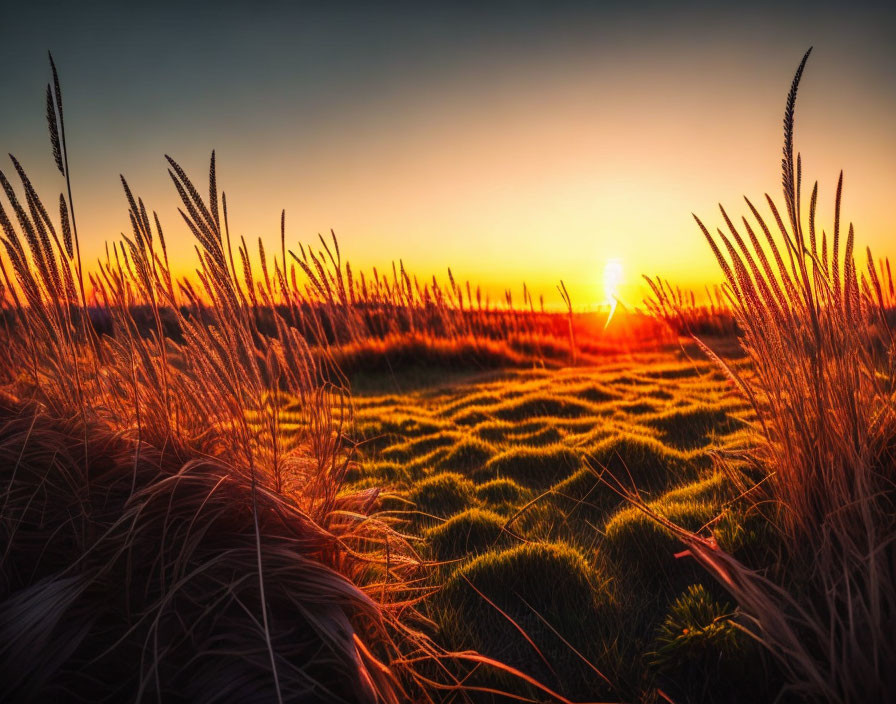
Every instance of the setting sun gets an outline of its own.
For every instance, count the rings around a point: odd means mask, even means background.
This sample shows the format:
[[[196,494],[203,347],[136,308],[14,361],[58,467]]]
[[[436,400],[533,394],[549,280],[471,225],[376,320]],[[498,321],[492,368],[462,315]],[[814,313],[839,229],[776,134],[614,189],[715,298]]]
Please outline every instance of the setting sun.
[[[619,290],[620,286],[624,281],[624,274],[622,260],[618,258],[614,258],[607,261],[604,268],[603,277],[604,305],[610,305],[610,311],[604,327],[608,326],[614,314],[619,301]]]
[[[619,289],[624,282],[624,273],[622,259],[615,258],[607,261],[604,268],[603,277],[604,304],[613,305],[618,301]]]

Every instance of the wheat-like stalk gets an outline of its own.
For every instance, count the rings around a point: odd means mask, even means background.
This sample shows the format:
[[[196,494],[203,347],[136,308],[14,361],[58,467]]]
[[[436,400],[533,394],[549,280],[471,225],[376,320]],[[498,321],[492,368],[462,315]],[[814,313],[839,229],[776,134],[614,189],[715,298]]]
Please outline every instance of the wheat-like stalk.
[[[842,172],[836,190],[832,240],[816,234],[817,183],[809,203],[807,240],[801,211],[801,159],[793,154],[794,106],[808,51],[796,71],[785,108],[782,180],[787,219],[783,218],[770,197],[766,197],[777,237],[754,205],[747,200],[754,223],[766,238],[761,245],[747,219],[743,220],[750,242],[743,241],[724,212],[731,239],[720,230],[713,236],[700,224],[725,278],[725,290],[750,364],[746,370],[727,365],[704,346],[746,396],[757,416],[758,444],[747,452],[748,466],[761,469],[761,481],[754,485],[747,474],[738,478],[757,507],[773,507],[768,516],[784,540],[780,568],[763,575],[720,550],[714,541],[662,521],[688,545],[690,552],[736,597],[754,635],[776,655],[791,679],[790,687],[812,700],[834,702],[885,701],[896,688],[896,649],[891,630],[896,618],[896,530],[892,448],[896,439],[896,360],[889,321],[895,298],[880,281],[891,282],[888,262],[876,263],[868,249],[866,270],[860,271],[854,259],[855,233],[851,223],[841,250]],[[688,309],[657,282],[651,282],[654,309],[666,318],[687,318]],[[663,520],[633,494],[630,498],[659,521]]]

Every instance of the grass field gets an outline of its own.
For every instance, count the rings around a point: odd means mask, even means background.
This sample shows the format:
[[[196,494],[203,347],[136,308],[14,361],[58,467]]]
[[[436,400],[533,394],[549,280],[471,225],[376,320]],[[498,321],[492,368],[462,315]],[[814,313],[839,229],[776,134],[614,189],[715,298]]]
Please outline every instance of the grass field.
[[[450,648],[477,650],[536,676],[575,700],[596,696],[638,698],[658,686],[680,701],[717,700],[721,690],[735,695],[759,672],[769,688],[775,680],[758,667],[756,649],[728,620],[733,613],[722,592],[691,558],[675,558],[682,545],[620,496],[613,483],[638,487],[653,506],[674,521],[697,531],[714,520],[716,534],[730,537],[729,548],[744,556],[760,546],[749,537],[750,518],[728,507],[734,491],[712,464],[711,455],[745,444],[750,411],[717,368],[680,351],[618,359],[593,368],[446,373],[434,370],[358,379],[354,398],[359,461],[348,477],[351,488],[385,487],[384,508],[402,519],[424,557],[438,563],[430,581],[445,585],[428,609]],[[755,686],[741,700],[756,696]]]
[[[697,219],[726,281],[705,306],[657,276],[646,311],[576,312],[561,282],[565,311],[546,311],[525,288],[522,301],[498,304],[453,279],[421,283],[398,265],[390,276],[354,274],[334,239],[287,251],[283,215],[279,253],[232,238],[212,153],[207,199],[173,158],[167,162],[199,255],[195,281],[174,279],[160,222],[121,178],[134,235],[111,247],[95,272],[83,268],[73,209],[58,75],[47,88],[47,114],[55,161],[69,196],[60,195],[58,228],[17,159],[15,188],[2,172],[0,301],[0,700],[300,701],[384,704],[514,701],[747,702],[766,701],[879,702],[896,688],[896,556],[893,467],[896,438],[896,289],[886,259],[857,264],[851,224],[841,251],[841,178],[831,236],[816,231],[817,183],[803,218],[801,158],[793,152],[793,114],[805,53],[784,109],[783,209],[767,198],[770,216],[746,201],[753,218],[714,235]]]

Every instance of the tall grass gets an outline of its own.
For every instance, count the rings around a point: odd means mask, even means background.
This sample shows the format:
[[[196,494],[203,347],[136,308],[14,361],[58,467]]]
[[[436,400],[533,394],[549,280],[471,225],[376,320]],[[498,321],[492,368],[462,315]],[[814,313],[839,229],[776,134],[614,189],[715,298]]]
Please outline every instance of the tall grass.
[[[303,296],[294,303],[306,306],[310,319],[302,322],[309,326],[309,335],[319,343],[356,343],[372,338],[382,339],[397,335],[422,334],[443,338],[482,337],[500,339],[550,334],[552,317],[545,310],[543,295],[536,306],[531,291],[523,283],[521,305],[514,301],[511,289],[505,290],[503,301],[495,301],[480,287],[458,282],[449,268],[447,284],[435,278],[423,282],[406,270],[403,262],[393,263],[391,273],[383,275],[374,267],[369,275],[353,269],[348,261],[343,260],[335,234],[331,232],[330,242],[320,237],[321,249],[317,250],[300,245],[298,252],[290,250],[289,255],[308,280]]]
[[[886,701],[896,689],[896,492],[893,449],[896,444],[896,353],[889,314],[894,300],[888,262],[876,262],[867,249],[864,267],[856,261],[854,227],[844,227],[841,212],[843,178],[837,184],[832,230],[818,230],[817,182],[805,207],[800,155],[794,156],[794,112],[799,84],[808,56],[807,52],[795,75],[785,107],[782,169],[783,209],[766,195],[769,218],[747,199],[750,216],[736,224],[722,208],[725,229],[713,233],[697,219],[725,277],[725,288],[750,366],[740,372],[716,358],[757,413],[758,444],[746,454],[747,470],[728,469],[750,502],[767,514],[782,538],[780,565],[758,573],[719,549],[713,538],[686,531],[653,514],[686,541],[690,552],[735,596],[754,634],[776,655],[790,676],[791,688],[813,700],[833,702]]]
[[[400,260],[384,275],[374,267],[370,273],[355,269],[343,257],[334,233],[328,241],[321,236],[319,249],[304,246],[289,251],[291,287],[282,287],[293,322],[313,347],[327,347],[345,371],[372,366],[391,357],[399,361],[416,356],[424,363],[430,354],[443,364],[449,360],[452,346],[454,361],[512,365],[555,364],[574,364],[627,348],[668,343],[668,334],[649,317],[633,311],[621,316],[607,329],[608,312],[576,313],[565,283],[558,287],[564,311],[547,310],[543,296],[536,298],[524,282],[521,299],[515,299],[511,289],[505,289],[503,299],[495,301],[481,287],[459,282],[449,268],[447,282],[434,277],[423,282],[408,271]]]
[[[0,698],[182,696],[206,702],[243,693],[247,698],[397,702],[425,690],[411,658],[440,654],[415,628],[414,592],[408,582],[420,564],[409,544],[386,523],[371,515],[377,492],[341,493],[350,457],[341,430],[351,417],[344,390],[327,382],[327,355],[312,350],[273,299],[293,300],[282,254],[269,267],[260,248],[262,281],[255,285],[248,247],[242,240],[233,252],[224,194],[219,199],[213,153],[205,198],[172,158],[169,173],[182,202],[181,216],[196,240],[198,287],[173,280],[161,222],[122,179],[132,233],[110,247],[95,274],[84,271],[72,200],[60,86],[54,65],[46,105],[54,157],[66,185],[55,223],[18,160],[11,158],[19,189],[0,171],[7,206],[0,209],[5,257],[0,258],[2,416],[0,453],[3,457],[0,587]],[[289,393],[295,428],[287,432],[280,424],[284,393]],[[171,317],[179,332],[177,341],[165,331]],[[141,325],[137,311],[149,311],[150,326]],[[101,317],[110,334],[97,332]]]
[[[731,307],[725,294],[720,286],[706,287],[704,302],[698,302],[695,292],[671,286],[670,282],[658,276],[654,278],[645,275],[644,278],[652,295],[644,301],[647,311],[657,319],[662,320],[678,335],[729,336],[736,334],[737,330]]]
[[[83,268],[71,188],[60,85],[53,65],[46,106],[54,159],[66,183],[55,222],[19,162],[11,156],[19,190],[0,172],[7,205],[0,204],[4,256],[0,258],[0,467],[0,620],[0,700],[186,699],[191,701],[426,702],[448,695],[464,701],[475,687],[464,680],[474,669],[497,668],[557,701],[567,701],[527,675],[474,652],[448,653],[425,635],[431,625],[416,607],[431,590],[420,580],[423,561],[392,519],[377,511],[378,490],[345,488],[353,454],[346,437],[352,418],[350,399],[333,352],[343,345],[415,331],[457,337],[537,336],[539,320],[527,290],[530,319],[515,309],[509,293],[501,311],[454,286],[448,294],[436,284],[418,287],[405,272],[356,284],[334,241],[320,252],[287,253],[283,216],[280,251],[269,256],[260,240],[255,262],[247,242],[230,235],[226,195],[219,193],[213,152],[204,194],[170,156],[169,175],[181,201],[180,216],[195,239],[197,266],[193,280],[174,280],[161,221],[121,178],[132,233],[108,248],[94,273]]]

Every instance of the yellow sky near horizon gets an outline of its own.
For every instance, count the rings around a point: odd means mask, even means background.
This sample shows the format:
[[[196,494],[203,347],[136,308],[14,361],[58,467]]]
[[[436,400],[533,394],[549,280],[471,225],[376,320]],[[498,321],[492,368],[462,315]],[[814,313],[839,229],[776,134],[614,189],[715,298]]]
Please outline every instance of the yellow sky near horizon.
[[[780,204],[781,117],[790,67],[742,89],[764,98],[693,111],[706,89],[705,82],[669,85],[660,77],[635,89],[625,77],[600,77],[603,97],[581,94],[581,77],[546,77],[537,89],[547,109],[531,111],[531,94],[510,83],[504,91],[461,91],[419,96],[399,116],[373,110],[370,122],[346,133],[341,122],[319,132],[313,142],[283,143],[279,160],[241,168],[252,157],[226,144],[218,149],[219,181],[228,193],[233,230],[276,243],[283,193],[293,196],[287,207],[287,241],[315,242],[317,232],[334,228],[343,252],[355,267],[387,269],[398,258],[422,278],[443,277],[449,265],[458,278],[481,284],[496,298],[509,286],[518,297],[523,281],[557,305],[556,283],[564,279],[578,308],[605,303],[602,275],[607,261],[620,261],[624,274],[618,295],[631,306],[639,304],[645,292],[640,274],[660,275],[698,292],[720,279],[720,273],[690,213],[695,211],[711,229],[723,224],[716,204],[721,202],[735,219],[748,211],[741,195],[747,195],[766,213],[762,195],[768,191]],[[838,169],[846,167],[844,216],[857,224],[857,243],[890,255],[890,236],[896,229],[896,210],[890,205],[896,174],[884,156],[896,154],[896,141],[888,127],[862,114],[832,110],[826,104],[823,75],[808,77],[798,104],[798,148],[803,149],[807,202],[813,177],[820,179],[819,226],[830,228]],[[192,160],[188,170],[202,180],[204,161]]]
[[[895,255],[896,134],[892,129],[896,97],[886,64],[893,54],[879,17],[859,15],[851,23],[826,6],[816,20],[746,18],[721,9],[695,29],[688,14],[594,17],[574,36],[574,14],[546,29],[538,16],[516,35],[485,32],[473,42],[466,24],[429,19],[413,26],[407,56],[391,36],[394,18],[383,19],[381,44],[368,47],[353,33],[335,53],[327,42],[310,59],[283,65],[296,45],[246,41],[246,54],[200,55],[194,45],[172,45],[172,67],[152,66],[141,53],[123,54],[121,67],[100,56],[60,57],[77,213],[86,261],[102,256],[105,243],[129,227],[117,174],[121,171],[163,222],[176,275],[188,274],[195,263],[191,236],[177,214],[177,198],[165,172],[165,152],[177,159],[205,193],[209,152],[217,149],[219,187],[227,192],[233,234],[279,251],[280,210],[287,209],[287,242],[312,242],[332,228],[353,268],[388,270],[399,259],[422,279],[444,278],[449,265],[457,278],[480,284],[496,299],[509,287],[518,298],[524,281],[552,305],[560,304],[555,285],[563,279],[580,310],[605,303],[603,273],[608,261],[619,261],[623,275],[618,294],[627,305],[638,305],[645,294],[641,274],[658,275],[697,291],[720,280],[720,273],[690,213],[697,213],[712,230],[722,223],[716,203],[722,202],[736,219],[747,211],[742,196],[761,202],[766,192],[780,199],[781,116],[793,71],[806,47],[816,41],[797,104],[797,148],[803,153],[806,201],[814,178],[820,180],[819,227],[830,227],[837,174],[845,169],[844,217],[856,225],[858,252],[868,245],[880,256]],[[48,154],[39,100],[34,100],[33,116],[8,121],[15,148],[43,194],[53,194],[61,185]],[[213,64],[247,59],[229,74]],[[191,52],[198,65],[183,63],[178,52]],[[240,37],[241,23],[218,31]],[[23,82],[20,95],[41,94]],[[504,31],[503,17],[488,19]],[[126,74],[139,68],[143,81]]]

